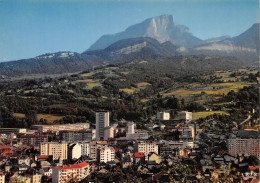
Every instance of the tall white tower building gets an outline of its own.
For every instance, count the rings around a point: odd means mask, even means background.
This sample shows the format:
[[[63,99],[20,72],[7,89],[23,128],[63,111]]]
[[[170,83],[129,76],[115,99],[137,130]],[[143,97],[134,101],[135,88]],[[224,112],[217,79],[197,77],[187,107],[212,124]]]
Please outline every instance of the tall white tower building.
[[[135,133],[135,129],[134,128],[135,124],[132,122],[128,122],[127,125],[127,133],[130,134],[134,134]]]
[[[97,111],[96,114],[96,138],[104,138],[104,128],[109,126],[109,112],[107,111]]]

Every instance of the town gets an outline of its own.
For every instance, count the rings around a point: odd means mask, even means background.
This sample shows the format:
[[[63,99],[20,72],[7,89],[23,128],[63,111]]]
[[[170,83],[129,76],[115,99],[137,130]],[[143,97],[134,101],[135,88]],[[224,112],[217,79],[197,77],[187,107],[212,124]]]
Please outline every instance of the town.
[[[0,0],[0,179],[0,183],[260,183],[260,178],[260,90],[259,1],[238,0],[9,0]]]
[[[28,183],[45,182],[115,182],[119,181],[130,182],[224,182],[228,180],[237,181],[248,181],[253,182],[259,178],[259,171],[258,160],[260,139],[258,138],[260,126],[250,127],[245,127],[240,130],[233,128],[227,139],[222,135],[213,134],[217,123],[213,120],[206,121],[198,125],[192,118],[192,112],[184,111],[178,112],[178,119],[173,122],[169,113],[165,112],[158,112],[155,120],[145,125],[145,129],[137,129],[134,122],[122,120],[116,122],[110,121],[110,111],[96,111],[96,118],[95,127],[87,123],[66,124],[54,125],[33,125],[30,129],[22,128],[0,128],[2,146],[0,146],[1,158],[1,173],[0,178],[1,182],[24,182]],[[157,128],[163,131],[169,131],[173,136],[168,140],[159,139],[152,135],[152,131]],[[165,122],[169,122],[174,123],[174,126],[167,126]]]

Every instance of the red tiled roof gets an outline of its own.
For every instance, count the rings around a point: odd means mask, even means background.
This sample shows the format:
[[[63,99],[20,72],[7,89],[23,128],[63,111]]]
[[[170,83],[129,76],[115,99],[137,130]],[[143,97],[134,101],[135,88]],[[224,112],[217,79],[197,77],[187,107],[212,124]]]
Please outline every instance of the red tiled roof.
[[[137,158],[143,158],[144,157],[144,153],[134,153],[134,157]]]
[[[256,171],[254,170],[260,169],[260,166],[249,166],[249,169],[252,171]]]
[[[47,155],[38,155],[37,158],[40,159],[47,159],[51,156]]]
[[[10,145],[2,145],[1,144],[0,149],[10,149]]]
[[[91,140],[90,145],[96,145],[98,143],[96,141],[92,141]]]
[[[107,144],[107,141],[101,141],[100,144],[105,145]]]
[[[82,168],[88,166],[88,163],[84,162],[82,162],[82,163],[70,165],[58,166],[56,167],[60,170],[71,169]]]
[[[251,183],[259,183],[259,179],[253,179],[252,178]]]

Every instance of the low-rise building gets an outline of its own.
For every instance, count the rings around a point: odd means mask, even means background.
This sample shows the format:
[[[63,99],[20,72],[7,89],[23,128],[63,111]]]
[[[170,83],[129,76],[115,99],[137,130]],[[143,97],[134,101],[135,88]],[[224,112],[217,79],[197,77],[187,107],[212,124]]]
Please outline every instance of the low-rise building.
[[[89,175],[89,173],[90,167],[89,169],[89,164],[85,162],[82,162],[82,163],[71,165],[57,166],[53,168],[52,178],[52,182],[55,183],[63,183],[71,181],[72,182],[77,182],[83,179]]]
[[[22,134],[26,133],[26,128],[0,128],[0,134],[8,134],[12,133],[17,134]]]
[[[146,140],[150,137],[149,136],[148,132],[143,130],[144,131],[137,131],[139,130],[135,131],[135,133],[126,133],[126,137],[129,138],[131,138],[135,140]]]
[[[157,112],[157,119],[160,120],[169,120],[170,118],[170,113],[164,112]]]
[[[95,139],[96,137],[96,130],[94,129],[88,129],[84,130],[69,130],[59,131],[59,139],[67,142],[70,143],[85,141],[90,141]]]
[[[184,111],[182,111],[178,113],[178,119],[184,121],[191,121],[192,119],[192,112]]]
[[[51,125],[33,125],[32,124],[31,129],[36,130],[41,133],[52,132],[56,133],[60,131],[69,130],[80,130],[78,129],[84,130],[89,129],[89,123],[76,123],[74,124],[67,124]]]
[[[181,129],[181,134],[180,139],[189,141],[189,139],[193,141],[195,137],[195,129],[193,124],[184,124]]]
[[[112,147],[106,147],[102,148],[99,148],[98,151],[98,161],[101,163],[102,162],[106,163],[112,161],[116,160],[115,159],[115,149]]]
[[[153,153],[153,152],[158,154],[158,144],[157,146],[156,142],[152,141],[138,140],[134,142],[134,152],[143,153],[144,153],[144,154],[147,158],[148,154]]]
[[[157,163],[155,164],[160,164],[162,160],[160,155],[156,154],[157,153],[152,153],[148,155],[148,161],[153,162]]]
[[[136,152],[138,153],[134,153],[134,163],[137,164],[141,164],[145,163],[145,157],[144,153],[139,152],[141,153]]]
[[[97,161],[98,149],[101,148],[106,148],[104,147],[108,146],[107,141],[91,141],[90,144],[90,159],[91,157],[93,161]]]

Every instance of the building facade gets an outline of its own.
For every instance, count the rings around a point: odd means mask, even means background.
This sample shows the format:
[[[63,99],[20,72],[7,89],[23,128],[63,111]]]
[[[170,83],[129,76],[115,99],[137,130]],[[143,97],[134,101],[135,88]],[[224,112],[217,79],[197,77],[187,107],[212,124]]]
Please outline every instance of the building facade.
[[[114,127],[110,126],[106,127],[104,129],[104,140],[107,140],[111,138],[114,138]]]
[[[158,153],[158,144],[157,146],[156,142],[152,141],[148,141],[142,140],[143,141],[138,140],[134,142],[134,151],[140,153],[144,153],[144,154],[147,158],[148,154],[153,153],[159,154]]]
[[[76,123],[74,124],[68,124],[52,125],[33,125],[32,124],[31,129],[36,130],[41,133],[52,132],[56,133],[60,131],[69,130],[77,130],[82,129],[80,130],[89,129],[89,123]]]
[[[52,155],[54,160],[60,159],[61,160],[67,159],[67,151],[68,153],[67,143],[65,142],[44,142],[46,143],[41,143],[40,150],[40,155]]]
[[[67,142],[70,143],[78,142],[83,141],[90,141],[95,139],[96,137],[96,130],[94,129],[88,129],[84,130],[70,130],[60,131],[59,134],[59,139]]]
[[[248,155],[253,155],[259,157],[260,155],[260,139],[245,139],[237,138],[235,139],[228,139],[227,142],[228,150],[230,154],[234,156],[239,155],[243,155],[241,154]]]
[[[164,112],[157,112],[157,119],[160,120],[169,120],[170,118],[170,113]]]
[[[81,151],[82,146],[78,143],[74,143],[76,144],[70,144],[68,148],[68,159],[77,159],[81,157],[82,155],[82,149]]]
[[[58,183],[73,182],[77,182],[83,179],[89,175],[89,164],[85,162],[82,163],[71,165],[57,166],[53,168],[52,179],[52,183]]]
[[[96,138],[104,138],[105,133],[104,130],[105,132],[105,127],[108,127],[110,122],[109,119],[109,112],[107,111],[97,111],[96,114]]]
[[[35,148],[40,148],[40,144],[44,142],[48,142],[48,135],[22,135],[21,138],[23,145],[32,146],[37,147]]]
[[[98,161],[101,163],[102,162],[106,163],[110,161],[114,161],[115,159],[115,149],[112,147],[106,147],[98,149]]]
[[[192,112],[184,111],[182,111],[178,113],[178,116],[179,120],[187,121],[191,121],[192,119]]]

